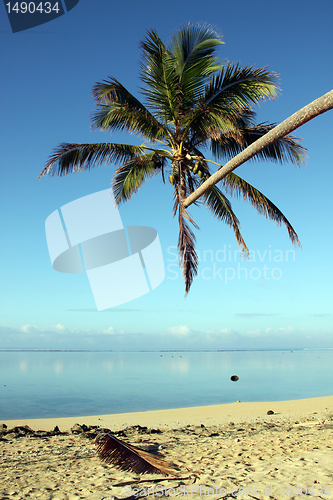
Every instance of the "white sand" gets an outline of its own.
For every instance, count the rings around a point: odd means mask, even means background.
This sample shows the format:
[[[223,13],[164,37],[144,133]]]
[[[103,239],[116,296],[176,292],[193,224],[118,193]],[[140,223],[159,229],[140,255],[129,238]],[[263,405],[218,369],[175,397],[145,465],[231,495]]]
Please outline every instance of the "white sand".
[[[262,403],[245,403],[123,414],[66,418],[6,421],[8,428],[26,424],[35,430],[52,430],[57,424],[62,431],[70,429],[74,424],[99,425],[115,431],[137,425],[162,430],[160,434],[140,433],[132,428],[125,431],[129,442],[138,446],[158,445],[165,458],[180,465],[183,478],[163,480],[158,488],[159,475],[145,475],[139,478],[133,473],[123,472],[101,462],[96,454],[94,445],[83,435],[52,436],[48,438],[10,437],[0,443],[2,458],[0,469],[0,500],[41,499],[67,500],[82,499],[97,500],[128,497],[133,493],[132,487],[143,488],[141,494],[150,493],[149,498],[167,496],[225,498],[279,499],[305,496],[306,490],[311,497],[333,498],[333,396],[303,400]],[[275,415],[267,415],[267,410],[273,410]],[[126,486],[115,486],[120,482],[125,482]]]

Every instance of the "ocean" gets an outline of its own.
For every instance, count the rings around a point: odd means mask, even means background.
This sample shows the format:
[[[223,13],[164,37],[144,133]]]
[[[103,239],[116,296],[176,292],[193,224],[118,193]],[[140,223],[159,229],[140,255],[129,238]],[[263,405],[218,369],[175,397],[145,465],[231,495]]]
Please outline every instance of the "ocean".
[[[210,405],[236,402],[290,400],[333,395],[333,349],[297,350],[225,350],[203,351],[143,351],[137,352],[115,351],[38,351],[0,350],[0,421],[14,419],[83,416]],[[230,379],[235,375],[239,378],[235,382]]]

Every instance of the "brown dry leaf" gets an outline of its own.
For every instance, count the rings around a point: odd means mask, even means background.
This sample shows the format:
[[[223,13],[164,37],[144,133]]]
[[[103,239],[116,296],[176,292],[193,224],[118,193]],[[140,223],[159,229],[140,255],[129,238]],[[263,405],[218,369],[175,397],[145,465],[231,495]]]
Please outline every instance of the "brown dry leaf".
[[[169,463],[155,455],[145,451],[117,438],[109,433],[101,433],[96,438],[95,442],[97,447],[97,451],[102,461],[124,471],[129,471],[137,474],[154,473],[161,473],[165,475],[171,475],[175,476],[179,475],[179,469],[174,465]]]

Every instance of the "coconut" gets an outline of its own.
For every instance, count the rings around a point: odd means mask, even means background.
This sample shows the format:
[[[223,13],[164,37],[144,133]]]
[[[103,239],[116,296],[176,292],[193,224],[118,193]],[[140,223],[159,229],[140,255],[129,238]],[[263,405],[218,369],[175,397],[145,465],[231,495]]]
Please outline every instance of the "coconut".
[[[193,168],[193,173],[196,174],[197,174],[197,173],[199,169],[199,162],[198,160],[195,164],[195,166]]]

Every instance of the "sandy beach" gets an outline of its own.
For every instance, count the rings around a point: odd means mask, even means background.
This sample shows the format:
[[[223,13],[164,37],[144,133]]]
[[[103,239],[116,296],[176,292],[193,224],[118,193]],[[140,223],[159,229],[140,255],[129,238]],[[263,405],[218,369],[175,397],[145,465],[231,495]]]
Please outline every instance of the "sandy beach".
[[[71,500],[77,499],[108,500],[133,496],[155,498],[165,496],[225,498],[294,498],[302,496],[333,498],[333,396],[301,400],[263,403],[237,403],[221,405],[123,414],[46,419],[2,421],[1,438],[0,500],[38,499]],[[102,429],[108,429],[121,439],[145,450],[162,455],[166,460],[178,465],[180,472],[178,477],[166,477],[161,474],[138,475],[121,471],[100,461],[93,440]]]

